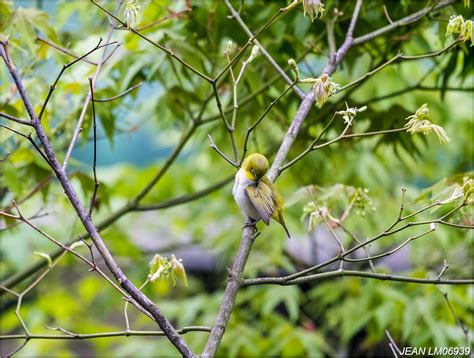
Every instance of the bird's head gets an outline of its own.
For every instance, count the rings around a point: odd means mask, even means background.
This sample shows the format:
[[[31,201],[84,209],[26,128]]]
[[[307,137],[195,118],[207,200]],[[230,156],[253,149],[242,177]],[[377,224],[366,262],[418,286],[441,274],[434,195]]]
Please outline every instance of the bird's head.
[[[248,155],[243,162],[241,167],[244,170],[247,177],[252,180],[258,180],[262,178],[266,173],[269,167],[268,159],[264,155],[257,153],[253,153],[255,154]]]

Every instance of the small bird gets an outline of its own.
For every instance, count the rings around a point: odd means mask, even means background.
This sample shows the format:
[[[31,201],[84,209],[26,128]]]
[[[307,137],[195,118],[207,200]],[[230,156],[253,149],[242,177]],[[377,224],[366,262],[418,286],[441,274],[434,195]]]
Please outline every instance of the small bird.
[[[250,219],[245,225],[253,225],[260,219],[268,226],[271,217],[282,225],[289,239],[290,235],[283,217],[283,211],[284,203],[282,197],[266,174],[269,167],[268,159],[264,155],[257,153],[247,155],[235,177],[235,182],[233,188],[233,195],[239,207]]]

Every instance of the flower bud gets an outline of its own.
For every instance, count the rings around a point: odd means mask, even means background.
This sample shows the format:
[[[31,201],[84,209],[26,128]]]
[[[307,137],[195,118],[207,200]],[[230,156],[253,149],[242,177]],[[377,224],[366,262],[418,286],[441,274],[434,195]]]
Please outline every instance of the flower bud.
[[[232,52],[233,44],[231,40],[230,39],[227,43],[226,48],[224,52],[224,53],[228,55],[229,54]]]
[[[318,78],[317,78],[315,83],[313,87],[315,99],[317,104],[320,109],[322,106],[327,100],[329,96],[329,76],[325,73],[324,73]]]
[[[256,45],[254,45],[252,49],[251,53],[248,59],[247,58],[247,63],[249,63],[253,61],[257,56],[259,52],[259,47]]]
[[[187,278],[184,266],[181,259],[178,260],[173,254],[172,257],[171,262],[172,266],[172,270],[178,279],[182,281],[187,288],[188,285]]]
[[[297,80],[299,77],[299,71],[296,62],[295,63],[294,59],[290,58],[288,61],[288,63],[291,69],[295,74]]]

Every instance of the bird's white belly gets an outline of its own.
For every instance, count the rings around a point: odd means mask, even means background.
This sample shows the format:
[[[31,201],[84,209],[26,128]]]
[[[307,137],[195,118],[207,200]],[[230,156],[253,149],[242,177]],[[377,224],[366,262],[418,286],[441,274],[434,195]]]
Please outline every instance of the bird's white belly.
[[[259,220],[261,217],[257,211],[254,207],[246,193],[246,188],[249,186],[254,184],[254,182],[246,177],[244,172],[240,169],[237,173],[235,177],[235,181],[233,189],[233,195],[238,205],[242,212],[250,218],[254,220]]]

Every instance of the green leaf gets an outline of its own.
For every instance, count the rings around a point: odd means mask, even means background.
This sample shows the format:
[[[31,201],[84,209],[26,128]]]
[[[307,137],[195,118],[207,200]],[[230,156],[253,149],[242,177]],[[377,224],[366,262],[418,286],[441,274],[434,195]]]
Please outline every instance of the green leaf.
[[[34,53],[36,48],[35,40],[37,32],[41,32],[49,38],[53,40],[57,38],[54,30],[50,24],[49,15],[43,11],[33,8],[26,8],[18,7],[9,18],[5,27],[5,34],[15,36],[19,33],[22,43],[27,45],[28,50],[32,53]]]
[[[403,341],[406,341],[410,336],[411,335],[416,324],[419,320],[420,316],[420,312],[416,305],[414,303],[410,303],[412,304],[409,304],[404,307],[403,316],[402,333],[402,337]]]

